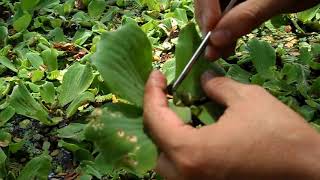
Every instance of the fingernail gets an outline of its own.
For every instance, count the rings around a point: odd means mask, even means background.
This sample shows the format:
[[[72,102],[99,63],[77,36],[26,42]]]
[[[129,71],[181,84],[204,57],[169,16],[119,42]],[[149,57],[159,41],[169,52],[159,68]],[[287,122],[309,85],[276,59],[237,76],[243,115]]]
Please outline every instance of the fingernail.
[[[206,71],[206,72],[202,74],[201,81],[204,83],[212,79],[213,77],[214,79],[214,73],[213,72],[209,70],[210,71]]]
[[[153,71],[152,71],[150,75],[150,79],[152,84],[155,85],[159,84],[160,81],[161,83],[161,79],[162,75],[160,71],[159,70],[155,70]]]
[[[214,46],[221,47],[228,45],[230,42],[231,44],[231,32],[227,30],[215,30],[211,36],[211,42]]]

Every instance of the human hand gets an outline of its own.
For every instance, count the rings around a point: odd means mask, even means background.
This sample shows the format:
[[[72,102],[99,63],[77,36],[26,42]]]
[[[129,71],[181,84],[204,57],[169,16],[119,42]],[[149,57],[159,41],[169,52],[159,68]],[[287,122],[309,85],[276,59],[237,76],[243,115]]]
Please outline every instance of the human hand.
[[[211,73],[205,73],[202,79],[203,88],[208,97],[226,106],[226,110],[217,123],[197,129],[187,125],[168,107],[165,91],[167,85],[165,78],[159,71],[155,71],[150,76],[145,88],[144,107],[144,122],[149,134],[160,151],[156,171],[165,178],[174,180],[183,179],[320,179],[320,166],[318,158],[320,157],[320,146],[318,134],[299,115],[283,104],[259,86],[242,84],[225,77],[212,78]]]
[[[295,12],[303,10],[319,3],[319,0],[308,0],[304,1],[294,0],[238,0],[238,2],[242,2],[227,13],[225,16],[221,17],[220,3],[222,3],[224,7],[230,0],[195,0],[195,6],[196,18],[204,35],[209,31],[213,30],[213,33],[210,38],[210,42],[206,50],[206,56],[211,59],[216,59],[221,56],[228,56],[234,49],[236,40],[240,37],[248,33],[265,21],[276,15],[282,13]]]

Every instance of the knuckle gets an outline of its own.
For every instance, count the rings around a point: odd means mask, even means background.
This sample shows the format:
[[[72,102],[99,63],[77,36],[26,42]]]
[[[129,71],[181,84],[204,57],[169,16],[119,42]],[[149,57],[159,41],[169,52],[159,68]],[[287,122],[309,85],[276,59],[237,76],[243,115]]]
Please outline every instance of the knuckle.
[[[250,24],[254,24],[255,25],[259,24],[259,17],[261,17],[261,13],[260,8],[259,6],[253,3],[252,6],[251,6],[247,8],[243,9],[242,14],[242,19],[244,19],[250,23]]]

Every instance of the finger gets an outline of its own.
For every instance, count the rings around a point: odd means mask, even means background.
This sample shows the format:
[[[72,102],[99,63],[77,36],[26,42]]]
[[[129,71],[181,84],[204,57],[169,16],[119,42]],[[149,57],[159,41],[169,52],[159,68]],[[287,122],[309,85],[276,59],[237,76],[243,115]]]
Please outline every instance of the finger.
[[[225,48],[223,52],[222,50],[222,58],[226,59],[232,55],[234,55],[235,51],[236,44],[234,43],[228,47]]]
[[[144,101],[144,123],[151,137],[161,151],[170,154],[173,149],[181,143],[185,143],[186,139],[193,129],[191,126],[185,125],[181,119],[168,107],[167,100],[165,92],[166,86],[166,79],[160,71],[155,71],[151,73],[151,74],[146,84],[145,90]]]
[[[242,90],[246,86],[233,80],[229,78],[223,77],[214,77],[214,76],[211,72],[207,72],[202,75],[202,80],[201,78],[203,88],[208,97],[217,102],[222,104],[226,106],[230,106],[234,103],[239,102],[244,98],[241,95]]]
[[[251,32],[255,28],[259,25],[279,12],[280,12],[281,6],[274,6],[274,0],[255,1],[257,0],[248,0],[235,7],[231,10],[224,16],[221,19],[217,25],[216,28],[210,38],[211,44],[219,49],[230,46],[230,44],[235,42],[241,36]]]
[[[205,56],[208,60],[213,61],[214,61],[220,58],[221,56],[221,55],[218,49],[214,47],[209,44],[206,49],[205,54]]]
[[[161,153],[158,159],[157,164],[155,171],[163,177],[163,178],[168,179],[176,180],[180,178],[179,177],[178,171],[172,161],[169,160],[167,156],[163,153]]]
[[[195,12],[197,21],[200,26],[201,31],[205,34],[213,29],[221,18],[221,13],[220,4],[219,0],[195,0]]]
[[[221,57],[225,59],[234,54],[236,44],[234,43],[228,47],[221,49],[215,48],[214,46],[210,45],[207,46],[205,54],[206,58],[210,61],[214,61],[219,59]]]

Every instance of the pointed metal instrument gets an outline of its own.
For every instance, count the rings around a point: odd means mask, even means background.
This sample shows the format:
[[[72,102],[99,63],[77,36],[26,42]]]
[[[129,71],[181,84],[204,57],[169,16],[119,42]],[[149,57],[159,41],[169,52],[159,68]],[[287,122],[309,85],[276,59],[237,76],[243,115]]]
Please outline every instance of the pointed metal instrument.
[[[174,91],[175,91],[187,76],[191,70],[193,66],[202,54],[206,48],[209,42],[210,37],[212,33],[212,31],[209,31],[205,36],[202,41],[200,45],[191,58],[188,63],[185,67],[182,72],[173,84],[171,90]],[[227,7],[225,9],[222,15],[222,16],[232,9],[237,2],[237,0],[231,0]]]

